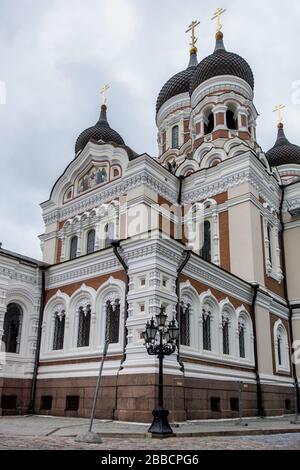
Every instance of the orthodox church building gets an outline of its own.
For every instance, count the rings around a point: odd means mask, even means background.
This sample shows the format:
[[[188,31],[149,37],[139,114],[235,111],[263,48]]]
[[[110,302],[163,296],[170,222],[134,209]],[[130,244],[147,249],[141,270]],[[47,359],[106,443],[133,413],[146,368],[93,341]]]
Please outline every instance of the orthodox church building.
[[[158,360],[147,354],[143,337],[146,323],[164,307],[170,320],[176,318],[180,331],[180,343],[175,353],[164,360],[165,405],[175,421],[245,416],[276,416],[294,412],[299,403],[300,366],[293,362],[293,343],[300,340],[300,148],[287,140],[281,119],[275,146],[265,153],[256,138],[257,112],[254,102],[254,76],[248,63],[240,56],[227,50],[219,27],[213,53],[198,63],[194,34],[188,67],[168,80],[159,93],[156,108],[158,157],[135,153],[109,124],[106,104],[102,104],[100,118],[95,125],[82,132],[76,141],[74,158],[54,185],[47,201],[41,204],[45,229],[40,238],[43,262],[0,248],[0,336],[1,340],[0,389],[2,414],[23,414],[30,413],[85,417],[90,415],[106,333],[110,342],[95,417],[150,423],[158,394]],[[191,243],[191,232],[199,243]],[[106,317],[110,320],[107,332]]]

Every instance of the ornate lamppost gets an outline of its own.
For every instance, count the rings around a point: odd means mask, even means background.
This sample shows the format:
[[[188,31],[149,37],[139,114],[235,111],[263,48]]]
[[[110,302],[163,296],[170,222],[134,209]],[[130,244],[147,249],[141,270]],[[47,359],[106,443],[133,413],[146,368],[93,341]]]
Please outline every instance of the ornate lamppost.
[[[175,352],[177,343],[179,336],[179,329],[175,318],[166,325],[167,320],[167,316],[165,312],[165,308],[161,307],[160,311],[156,316],[156,320],[152,319],[146,326],[146,329],[143,333],[143,335],[148,354],[153,356],[157,356],[159,360],[159,392],[158,407],[153,412],[154,420],[148,432],[151,433],[157,437],[170,437],[174,434],[168,422],[169,411],[164,408],[163,403],[163,360],[165,356],[170,356]]]

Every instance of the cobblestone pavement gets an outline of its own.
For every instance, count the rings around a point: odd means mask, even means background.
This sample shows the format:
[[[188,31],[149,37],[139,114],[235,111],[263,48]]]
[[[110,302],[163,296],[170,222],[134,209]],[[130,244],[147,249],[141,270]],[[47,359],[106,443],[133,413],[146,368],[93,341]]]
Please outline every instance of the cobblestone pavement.
[[[162,441],[152,439],[128,438],[119,439],[105,438],[102,445],[75,443],[74,438],[58,437],[37,437],[9,435],[0,435],[0,450],[103,450],[172,450],[180,452],[180,450],[268,450],[300,450],[300,434],[282,434],[282,435],[231,437],[214,437],[192,438],[173,438]]]

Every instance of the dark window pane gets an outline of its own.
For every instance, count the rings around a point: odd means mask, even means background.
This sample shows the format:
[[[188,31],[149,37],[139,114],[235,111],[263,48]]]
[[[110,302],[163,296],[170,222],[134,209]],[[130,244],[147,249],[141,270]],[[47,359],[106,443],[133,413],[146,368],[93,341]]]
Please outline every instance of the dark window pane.
[[[106,311],[106,319],[107,317],[106,326],[107,330],[106,331],[106,337],[108,337],[109,341],[109,343],[115,344],[119,342],[120,315],[120,305],[119,300],[116,300],[114,305],[109,301],[107,302]]]
[[[79,396],[67,396],[66,399],[66,411],[78,411],[79,407]]]
[[[41,407],[40,405],[41,410],[48,411],[50,411],[52,408],[52,396],[42,396],[41,399]]]
[[[230,407],[231,411],[236,412],[240,411],[239,410],[239,399],[237,398],[230,398]]]
[[[222,327],[223,335],[223,354],[225,355],[229,355],[230,353],[229,347],[230,349],[229,342],[229,324],[227,320],[224,320],[223,323]]]
[[[87,308],[80,307],[79,312],[78,334],[78,338],[77,345],[79,347],[89,347],[90,331],[91,314],[91,310],[90,306],[85,307]]]
[[[190,346],[190,306],[184,307],[186,306],[181,306],[180,309],[180,339],[181,345]]]
[[[203,349],[209,351],[211,351],[211,316],[208,314],[203,313]]]
[[[75,259],[77,257],[78,239],[77,237],[73,237],[71,240],[70,249],[70,259]]]
[[[243,325],[239,325],[239,351],[241,359],[246,357],[245,350],[245,328]]]
[[[93,253],[95,250],[95,230],[90,230],[92,231],[89,231],[87,239],[87,254]]]
[[[8,305],[4,320],[4,330],[2,340],[5,345],[5,351],[8,353],[19,353],[20,347],[21,334],[22,314],[22,310],[20,306],[13,303]]]
[[[174,126],[172,129],[172,148],[178,148],[179,146],[179,128],[178,126]]]
[[[56,313],[55,316],[54,336],[53,343],[53,350],[62,350],[63,348],[64,342],[65,322],[65,315],[64,313],[60,315]]]
[[[204,224],[204,231],[203,246],[201,251],[201,255],[203,259],[210,262],[211,260],[211,225],[209,221],[205,221]]]
[[[2,395],[1,400],[1,408],[4,410],[15,410],[17,406],[17,396],[13,395]]]
[[[282,339],[280,335],[278,335],[277,340],[278,359],[278,363],[281,367],[282,363]]]
[[[220,412],[221,410],[220,402],[220,398],[218,397],[211,397],[211,411],[214,412]]]

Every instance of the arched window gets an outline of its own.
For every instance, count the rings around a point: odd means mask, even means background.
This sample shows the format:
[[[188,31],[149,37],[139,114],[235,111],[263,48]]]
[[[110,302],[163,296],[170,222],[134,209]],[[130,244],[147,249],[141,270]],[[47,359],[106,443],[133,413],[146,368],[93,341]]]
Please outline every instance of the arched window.
[[[77,347],[79,348],[84,347],[89,347],[90,335],[91,311],[91,308],[89,304],[87,307],[79,307],[79,313],[78,332]]]
[[[185,306],[182,302],[182,304],[180,307],[180,344],[186,346],[190,346],[190,305]]]
[[[238,128],[237,119],[235,118],[235,114],[233,111],[229,110],[227,110],[226,115],[226,120],[228,129],[235,130],[239,129]]]
[[[120,316],[120,302],[117,298],[113,304],[111,301],[107,301],[106,308],[106,338],[108,338],[110,343],[114,344],[119,343]]]
[[[87,241],[87,254],[93,253],[95,250],[95,230],[91,230],[88,232]]]
[[[114,239],[114,224],[112,223],[108,223],[105,227],[104,231],[105,233],[105,248],[106,248],[110,247],[112,242]]]
[[[211,327],[211,311],[209,307],[210,306],[204,306],[203,309],[202,313],[203,327],[203,349],[207,351],[211,351],[212,349]]]
[[[5,345],[5,352],[10,353],[19,354],[20,350],[21,330],[23,314],[22,309],[18,304],[13,303],[8,305],[4,320],[4,333],[2,339]]]
[[[60,312],[60,313],[56,312],[55,315],[54,333],[53,342],[53,350],[62,350],[64,345],[65,322],[65,311]]]
[[[207,123],[204,124],[204,131],[205,135],[208,134],[212,133],[214,129],[215,125],[215,120],[214,115],[212,112],[208,115],[207,119]]]
[[[223,314],[222,321],[222,329],[223,349],[223,354],[225,355],[229,355],[230,353],[229,331],[229,320],[228,316],[224,315]]]
[[[179,148],[179,128],[178,126],[174,126],[172,129],[172,148]]]
[[[203,259],[210,262],[211,260],[211,225],[210,221],[204,221],[204,227],[203,246],[201,251],[201,255]]]
[[[70,258],[71,260],[76,258],[77,256],[78,241],[78,237],[76,236],[75,236],[71,239],[70,248]]]
[[[246,328],[245,322],[241,319],[240,318],[238,326],[239,338],[239,354],[240,358],[246,358],[245,338]]]

